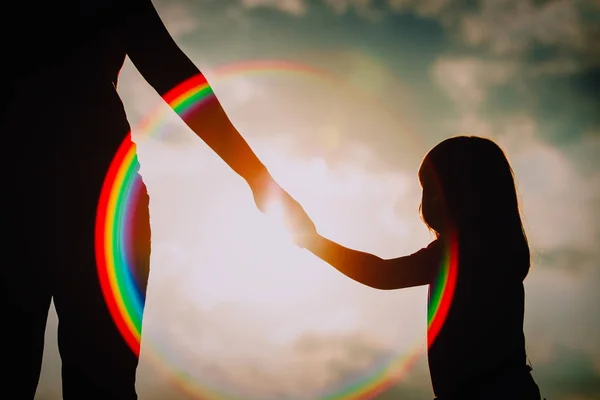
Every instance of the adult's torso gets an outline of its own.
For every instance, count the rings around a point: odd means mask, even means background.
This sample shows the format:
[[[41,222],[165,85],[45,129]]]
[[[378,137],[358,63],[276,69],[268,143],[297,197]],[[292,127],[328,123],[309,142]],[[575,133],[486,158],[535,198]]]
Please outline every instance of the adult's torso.
[[[3,128],[12,130],[9,134],[15,145],[24,145],[38,157],[64,156],[84,159],[91,163],[96,158],[104,159],[114,153],[119,144],[127,135],[129,128],[123,105],[116,91],[117,78],[126,56],[120,28],[128,19],[121,2],[114,0],[63,0],[54,2],[49,1],[17,2],[11,16],[18,20],[9,27],[3,28],[7,66],[4,73],[8,81],[7,104],[2,110]]]

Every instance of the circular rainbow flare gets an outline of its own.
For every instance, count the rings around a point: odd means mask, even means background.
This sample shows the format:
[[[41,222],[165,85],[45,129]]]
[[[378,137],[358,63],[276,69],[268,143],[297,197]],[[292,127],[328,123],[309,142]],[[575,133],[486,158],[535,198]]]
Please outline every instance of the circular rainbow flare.
[[[453,233],[443,252],[442,264],[440,266],[439,273],[434,286],[434,290],[430,295],[430,305],[428,309],[427,327],[428,333],[428,347],[431,347],[438,335],[448,314],[454,295],[458,273],[458,252],[459,250],[457,234]]]
[[[96,264],[102,292],[109,311],[120,333],[133,352],[138,356],[140,347],[143,300],[133,278],[132,251],[126,237],[136,200],[140,193],[141,180],[138,174],[139,168],[135,145],[128,137],[120,146],[110,166],[103,185],[97,209],[95,240]]]
[[[127,234],[136,202],[143,187],[140,175],[136,147],[129,133],[118,149],[111,163],[103,184],[97,210],[95,243],[96,259],[99,278],[105,301],[120,333],[133,352],[138,356],[140,347],[143,307],[143,298],[133,279],[132,247],[127,240]],[[199,106],[214,93],[203,75],[199,75],[179,85],[164,96],[165,101],[177,112],[183,116],[192,109]],[[151,124],[157,121],[149,120]]]
[[[129,133],[115,154],[104,181],[97,209],[95,239],[97,270],[104,298],[114,322],[125,341],[135,354],[139,356],[144,299],[135,282],[132,261],[133,249],[127,238],[135,205],[144,187],[140,175],[136,147]],[[322,396],[325,400],[370,399],[398,382],[421,353],[415,350],[410,354],[392,360],[365,373],[363,378],[346,385],[332,393]],[[215,80],[219,81],[251,74],[281,74],[316,77],[323,82],[347,88],[348,84],[326,71],[290,61],[265,60],[229,64],[215,70]],[[432,299],[428,320],[428,346],[432,344],[443,324],[451,304],[457,277],[457,242],[453,241],[446,250],[444,260]],[[203,75],[198,75],[182,83],[162,97],[182,118],[190,111],[196,109],[215,94]],[[194,381],[182,371],[170,370],[170,374],[181,390],[198,399],[220,400],[235,398]],[[168,116],[167,112],[154,112],[141,126],[142,135],[157,135],[165,125]],[[164,362],[158,354],[149,354],[153,358]],[[364,94],[352,92],[358,96]]]

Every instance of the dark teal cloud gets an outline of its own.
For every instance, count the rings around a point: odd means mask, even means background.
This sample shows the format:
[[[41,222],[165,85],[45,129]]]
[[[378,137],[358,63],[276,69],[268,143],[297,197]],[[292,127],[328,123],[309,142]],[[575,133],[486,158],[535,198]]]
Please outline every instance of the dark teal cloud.
[[[555,399],[559,400],[579,396],[583,398],[595,399],[600,398],[600,375],[594,363],[595,360],[587,353],[581,350],[573,349],[562,346],[556,346],[554,358],[549,362],[545,364],[534,366],[533,374],[539,384],[542,395],[550,399]]]
[[[415,7],[393,12],[386,1],[371,1],[371,8],[379,12],[377,19],[367,19],[359,7],[351,7],[342,13],[336,13],[332,7],[319,0],[306,1],[306,13],[297,16],[271,7],[243,8],[240,1],[229,0],[193,2],[188,0],[183,2],[201,22],[196,32],[180,39],[185,48],[194,48],[206,60],[216,64],[258,58],[289,58],[305,52],[352,51],[360,52],[395,71],[412,93],[415,107],[423,110],[427,117],[421,120],[422,135],[438,139],[441,130],[440,123],[458,114],[457,108],[431,79],[431,66],[440,57],[474,57],[489,61],[506,61],[516,63],[519,67],[518,74],[503,84],[491,88],[486,102],[481,110],[483,116],[498,118],[515,113],[526,113],[535,117],[541,126],[542,136],[558,144],[578,139],[585,132],[596,129],[600,123],[600,106],[598,92],[598,47],[593,45],[594,23],[600,9],[585,2],[578,3],[577,14],[581,19],[583,39],[581,47],[553,42],[544,43],[532,33],[530,41],[520,54],[494,55],[490,46],[468,46],[461,34],[460,27],[461,17],[481,11],[482,3],[474,1],[450,1],[443,11],[425,17],[419,14]],[[533,73],[538,69],[560,65],[568,69],[561,73]],[[539,8],[548,2],[536,2]],[[531,30],[540,29],[532,24]]]

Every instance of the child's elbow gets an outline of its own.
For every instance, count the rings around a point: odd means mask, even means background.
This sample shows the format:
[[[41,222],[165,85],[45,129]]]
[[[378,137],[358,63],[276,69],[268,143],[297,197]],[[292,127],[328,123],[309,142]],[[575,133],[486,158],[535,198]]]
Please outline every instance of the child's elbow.
[[[358,281],[371,288],[383,291],[387,291],[397,289],[400,287],[392,281],[384,276],[365,276]]]
[[[394,290],[402,288],[401,287],[391,282],[378,282],[369,286],[373,288],[382,291],[387,291]]]

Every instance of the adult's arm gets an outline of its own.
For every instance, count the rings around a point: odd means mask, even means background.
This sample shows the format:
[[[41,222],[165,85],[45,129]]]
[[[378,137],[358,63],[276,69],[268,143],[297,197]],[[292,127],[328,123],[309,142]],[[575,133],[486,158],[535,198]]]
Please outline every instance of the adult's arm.
[[[176,43],[168,31],[152,3],[151,0],[125,0],[127,17],[123,19],[122,34],[127,54],[135,66],[147,82],[162,96],[178,85],[202,73]],[[181,117],[191,129],[237,173],[253,187],[260,186],[260,182],[271,181],[270,176],[265,167],[230,121],[217,98],[213,96],[205,101],[201,107]]]

